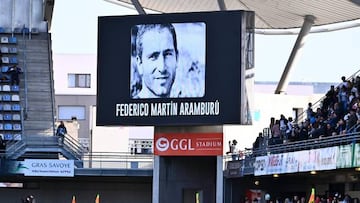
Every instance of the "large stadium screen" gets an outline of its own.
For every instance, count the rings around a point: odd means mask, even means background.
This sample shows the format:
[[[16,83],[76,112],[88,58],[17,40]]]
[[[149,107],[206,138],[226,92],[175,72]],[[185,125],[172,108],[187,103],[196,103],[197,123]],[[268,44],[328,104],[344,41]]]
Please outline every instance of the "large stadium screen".
[[[157,126],[241,124],[241,103],[244,80],[243,50],[245,31],[244,18],[253,18],[252,12],[242,11],[228,11],[224,12],[208,12],[122,16],[112,16],[98,17],[98,51],[97,84],[97,125],[144,126],[148,125]]]

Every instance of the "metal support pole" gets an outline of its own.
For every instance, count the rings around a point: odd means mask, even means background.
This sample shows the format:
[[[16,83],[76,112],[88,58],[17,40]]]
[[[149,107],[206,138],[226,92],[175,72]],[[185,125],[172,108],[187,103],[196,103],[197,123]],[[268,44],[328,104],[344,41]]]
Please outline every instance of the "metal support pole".
[[[217,156],[216,177],[216,203],[223,203],[223,197],[224,187],[223,180],[224,176],[223,171],[223,156],[219,155],[221,156]]]
[[[224,0],[217,0],[219,7],[221,11],[226,11],[227,10],[226,7]]]
[[[132,4],[133,4],[137,11],[140,15],[146,15],[146,13],[139,1],[140,0],[131,0]]]
[[[160,156],[154,156],[153,165],[153,181],[152,198],[152,203],[159,203],[159,190],[160,172]]]
[[[288,81],[291,70],[299,57],[301,49],[304,47],[305,39],[305,38],[308,34],[314,22],[315,18],[314,16],[310,15],[306,15],[304,19],[304,22],[300,32],[298,36],[290,56],[287,63],[280,80],[277,87],[275,91],[275,94],[280,94],[284,93],[288,85],[289,81]]]

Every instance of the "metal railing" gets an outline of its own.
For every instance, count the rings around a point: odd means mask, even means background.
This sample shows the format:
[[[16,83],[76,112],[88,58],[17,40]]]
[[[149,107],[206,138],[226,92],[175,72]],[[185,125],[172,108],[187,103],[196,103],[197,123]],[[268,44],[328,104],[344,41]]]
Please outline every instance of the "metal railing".
[[[70,135],[68,133],[64,138],[63,148],[68,152],[72,154],[77,160],[81,160],[83,158],[84,152],[84,147],[75,139]]]
[[[326,137],[317,138],[309,139],[301,141],[289,142],[286,143],[267,146],[257,149],[246,149],[242,151],[239,156],[235,161],[231,155],[225,156],[226,169],[228,169],[227,174],[232,170],[231,167],[235,164],[240,167],[241,173],[239,173],[240,176],[247,175],[254,175],[254,164],[257,156],[262,156],[299,151],[306,150],[317,149],[329,147],[360,143],[360,132],[355,133],[351,133]]]
[[[103,168],[110,169],[153,169],[153,158],[154,158],[153,154],[133,154],[126,152],[94,152],[92,153],[84,154],[83,159],[84,168],[98,168],[105,169]]]
[[[128,152],[99,152],[85,153],[82,146],[73,138],[70,136],[66,136],[63,146],[58,141],[58,137],[54,136],[30,136],[29,138],[18,142],[8,148],[6,153],[9,153],[9,149],[14,152],[18,152],[28,146],[44,148],[49,147],[62,147],[71,153],[77,160],[82,162],[82,168],[103,169],[133,169],[140,170],[144,169],[151,170],[153,167],[154,154],[136,154]],[[254,168],[253,164],[257,156],[260,156],[306,150],[323,148],[327,147],[345,145],[360,142],[360,133],[348,133],[350,134],[336,135],[328,137],[317,138],[300,141],[289,142],[270,146],[266,145],[258,149],[251,149],[251,148],[243,150],[238,155],[237,160],[243,167],[243,174],[245,175],[254,173]],[[233,157],[230,155],[224,155],[224,164],[233,161]],[[31,158],[31,152],[26,156]],[[34,157],[40,155],[34,153]],[[46,156],[46,151],[43,152]]]
[[[6,157],[19,157],[26,153],[27,149],[31,148],[34,151],[40,151],[45,154],[47,153],[44,149],[48,149],[49,153],[52,151],[48,148],[53,148],[53,151],[63,152],[63,153],[68,155],[70,154],[73,159],[78,160],[82,160],[84,152],[83,147],[73,138],[69,135],[65,136],[65,137],[62,143],[57,136],[44,136],[35,135],[31,136],[23,136],[22,140],[12,141],[7,143],[6,152]],[[39,154],[36,155],[39,156]]]

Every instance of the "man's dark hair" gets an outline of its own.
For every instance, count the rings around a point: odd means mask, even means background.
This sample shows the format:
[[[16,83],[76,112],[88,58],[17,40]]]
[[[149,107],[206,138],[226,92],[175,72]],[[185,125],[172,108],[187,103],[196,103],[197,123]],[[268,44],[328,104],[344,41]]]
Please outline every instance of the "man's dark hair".
[[[172,36],[174,47],[176,54],[176,58],[178,54],[177,43],[176,34],[175,29],[172,24],[168,23],[163,23],[165,24],[148,24],[138,25],[138,29],[136,39],[136,52],[139,57],[140,55],[140,61],[142,57],[142,52],[143,48],[142,41],[143,35],[148,31],[155,29],[163,29],[165,28],[169,30]]]

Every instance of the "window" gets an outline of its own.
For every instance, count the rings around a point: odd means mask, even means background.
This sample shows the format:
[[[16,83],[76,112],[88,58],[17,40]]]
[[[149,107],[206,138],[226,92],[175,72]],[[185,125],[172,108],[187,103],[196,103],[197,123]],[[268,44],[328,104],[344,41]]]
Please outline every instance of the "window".
[[[71,88],[90,88],[91,76],[90,74],[68,74],[68,87]]]
[[[85,106],[58,106],[58,119],[61,120],[71,120],[74,118],[76,118],[78,120],[84,120],[85,118]]]

